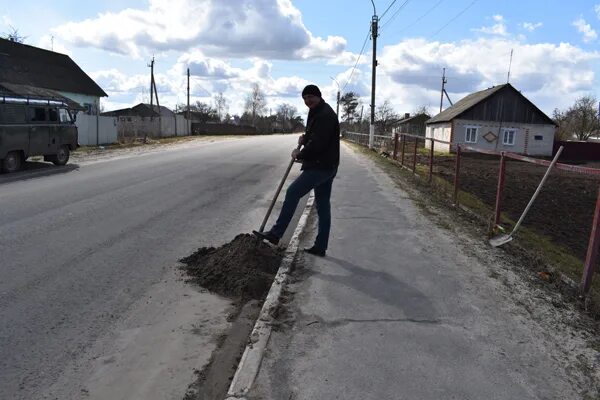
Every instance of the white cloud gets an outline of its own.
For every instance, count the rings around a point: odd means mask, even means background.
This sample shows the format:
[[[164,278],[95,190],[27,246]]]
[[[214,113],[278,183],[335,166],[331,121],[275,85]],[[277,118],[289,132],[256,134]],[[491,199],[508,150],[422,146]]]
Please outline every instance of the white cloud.
[[[600,18],[600,4],[596,4],[594,7],[594,11],[595,11],[598,18],[599,20]]]
[[[540,22],[536,23],[526,22],[525,22],[520,25],[524,28],[524,29],[530,32],[532,32],[537,29],[541,27],[543,24]]]
[[[290,0],[229,0],[225,2],[218,0],[151,0],[148,9],[128,9],[100,14],[94,18],[62,25],[52,30],[55,34],[77,46],[95,47],[115,53],[137,57],[155,52],[184,51],[201,45],[206,55],[242,58],[250,56],[275,59],[333,58],[345,49],[346,40],[338,36],[323,38],[313,36],[303,24],[300,12],[292,4]]]
[[[504,17],[501,15],[494,15],[492,18],[496,23],[491,26],[484,27],[473,29],[474,31],[482,33],[491,35],[506,36],[508,35],[507,29],[505,23]]]
[[[450,94],[452,99],[456,101],[468,94],[506,81],[510,50],[514,49],[511,76],[511,83],[544,111],[549,113],[556,107],[563,108],[572,103],[577,96],[592,91],[596,82],[594,68],[600,57],[600,53],[595,51],[589,52],[566,43],[556,44],[545,43],[533,44],[526,44],[516,40],[508,40],[501,38],[481,38],[481,39],[447,43],[439,42],[429,42],[423,39],[409,39],[392,46],[385,46],[379,58],[380,64],[378,75],[377,98],[392,98],[395,105],[400,103],[402,112],[411,110],[418,106],[439,104],[442,68],[446,68],[448,83],[445,88]]]
[[[59,39],[55,37],[53,38],[49,35],[43,35],[37,43],[37,47],[68,55],[72,57],[72,53],[70,49],[65,46],[63,42]]]
[[[573,26],[575,26],[579,32],[583,34],[583,42],[588,43],[595,40],[598,36],[596,32],[591,26],[591,25],[586,23],[586,21],[582,18],[580,18],[573,22]]]
[[[1,17],[0,15],[0,20],[2,24],[3,25],[7,27],[13,26],[13,23],[11,19],[8,15],[2,15]]]

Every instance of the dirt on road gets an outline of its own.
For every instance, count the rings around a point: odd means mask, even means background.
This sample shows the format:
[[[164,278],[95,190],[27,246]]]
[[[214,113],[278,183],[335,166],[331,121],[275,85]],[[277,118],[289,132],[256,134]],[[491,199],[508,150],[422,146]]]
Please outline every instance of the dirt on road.
[[[240,234],[232,241],[218,248],[210,247],[201,248],[191,255],[180,260],[184,264],[183,268],[190,277],[191,281],[213,292],[227,297],[262,300],[268,292],[274,277],[279,267],[283,254],[250,234]]]

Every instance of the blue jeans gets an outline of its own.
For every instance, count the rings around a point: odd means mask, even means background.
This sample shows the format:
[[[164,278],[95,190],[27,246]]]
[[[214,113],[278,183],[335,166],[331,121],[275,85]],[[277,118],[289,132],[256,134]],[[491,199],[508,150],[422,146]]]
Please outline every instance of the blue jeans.
[[[326,250],[328,245],[331,222],[330,200],[333,180],[337,173],[337,168],[325,170],[315,169],[305,170],[294,180],[287,190],[284,202],[280,213],[275,225],[271,228],[270,232],[276,236],[281,238],[285,232],[294,214],[300,199],[314,188],[315,200],[318,216],[318,233],[315,242],[315,246],[320,249]]]

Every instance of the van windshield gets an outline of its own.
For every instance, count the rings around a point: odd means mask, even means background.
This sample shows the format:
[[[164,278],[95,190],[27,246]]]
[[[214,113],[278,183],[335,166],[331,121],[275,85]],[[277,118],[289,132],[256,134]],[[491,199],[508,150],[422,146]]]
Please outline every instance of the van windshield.
[[[60,122],[63,123],[69,123],[71,122],[71,118],[69,113],[68,110],[61,108],[59,111]]]

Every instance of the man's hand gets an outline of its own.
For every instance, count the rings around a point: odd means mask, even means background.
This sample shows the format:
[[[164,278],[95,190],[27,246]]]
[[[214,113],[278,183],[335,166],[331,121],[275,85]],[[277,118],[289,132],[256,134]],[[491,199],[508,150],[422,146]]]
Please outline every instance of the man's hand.
[[[300,152],[300,150],[298,149],[294,149],[291,154],[292,159],[296,160],[298,155]]]
[[[298,139],[298,145],[302,145],[306,144],[304,142],[304,135],[300,135]]]

